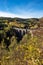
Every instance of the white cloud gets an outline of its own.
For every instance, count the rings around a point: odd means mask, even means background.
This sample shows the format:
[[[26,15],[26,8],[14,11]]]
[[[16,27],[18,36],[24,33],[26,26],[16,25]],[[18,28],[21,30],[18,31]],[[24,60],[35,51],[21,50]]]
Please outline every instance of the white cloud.
[[[13,17],[11,18],[18,16],[16,15],[11,13],[5,12],[1,12],[0,10],[0,17]]]
[[[25,18],[38,18],[36,17],[40,18],[38,17],[43,17],[43,11],[31,12],[25,12],[21,14],[15,14],[7,12],[4,12],[0,11],[0,17],[12,17],[12,18],[16,17]]]
[[[0,17],[10,17],[14,18],[15,17],[26,18],[25,16],[15,14],[7,12],[4,12],[0,11]]]

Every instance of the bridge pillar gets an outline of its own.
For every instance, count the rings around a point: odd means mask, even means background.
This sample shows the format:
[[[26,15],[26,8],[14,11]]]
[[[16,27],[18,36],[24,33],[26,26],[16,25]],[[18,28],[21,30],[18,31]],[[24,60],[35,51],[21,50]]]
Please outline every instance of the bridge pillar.
[[[26,29],[26,35],[28,32],[27,27]]]

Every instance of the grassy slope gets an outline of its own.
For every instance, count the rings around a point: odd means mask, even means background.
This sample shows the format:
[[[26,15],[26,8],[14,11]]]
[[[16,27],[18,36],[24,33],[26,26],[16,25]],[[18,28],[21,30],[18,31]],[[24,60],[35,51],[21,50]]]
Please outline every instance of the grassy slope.
[[[0,44],[0,65],[43,65],[43,27],[41,27],[39,26],[39,28],[36,29],[34,27],[35,31],[32,31],[33,34],[33,37],[31,37],[30,33],[27,34],[23,37],[23,39],[19,42],[19,44],[17,43],[16,38],[14,36],[11,38],[11,44],[10,43],[9,50],[5,48],[4,41],[1,42]],[[11,26],[13,25],[13,26],[17,26],[18,27],[19,26],[19,27],[25,24],[23,22],[27,23],[30,22],[29,24],[31,23],[31,27],[33,27],[33,24],[37,24],[37,19],[25,19],[25,21],[24,21],[24,19],[21,20],[21,19],[18,18],[20,21],[17,20],[16,22],[16,20],[17,18],[14,19],[11,19],[11,18],[0,18],[0,22],[2,22],[3,23],[4,22],[4,24],[7,24],[9,26],[6,28],[5,26],[3,31],[2,30],[0,30],[0,33],[4,33],[5,34],[4,32],[7,30],[9,30]],[[38,24],[40,25],[40,24],[43,24],[43,19],[40,19],[40,21],[38,21]],[[8,37],[7,39],[9,39]],[[20,25],[20,24],[22,24]],[[29,21],[28,21],[29,20]],[[30,21],[31,20],[31,21]],[[26,21],[26,22],[25,21]],[[21,23],[22,22],[22,23]],[[39,24],[40,23],[40,24]]]

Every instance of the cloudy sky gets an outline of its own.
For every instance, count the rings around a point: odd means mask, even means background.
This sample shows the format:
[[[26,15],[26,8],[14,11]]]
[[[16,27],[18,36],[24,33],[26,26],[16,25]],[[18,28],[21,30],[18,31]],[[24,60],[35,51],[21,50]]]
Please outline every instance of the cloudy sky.
[[[34,18],[32,17],[36,18],[39,17],[37,18],[42,17],[43,17],[43,0],[0,0],[0,17],[15,17],[28,18]]]

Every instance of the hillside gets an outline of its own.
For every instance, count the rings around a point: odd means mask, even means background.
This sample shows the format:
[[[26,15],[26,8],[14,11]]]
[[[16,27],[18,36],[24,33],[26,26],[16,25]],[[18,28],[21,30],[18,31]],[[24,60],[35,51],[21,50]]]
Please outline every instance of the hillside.
[[[0,22],[2,23],[6,23],[4,24],[9,23],[11,25],[19,27],[21,27],[19,26],[24,27],[26,24],[30,27],[34,26],[33,27],[36,25],[37,26],[39,22],[39,19],[35,18],[26,19],[18,18],[10,18],[4,17],[0,17]]]
[[[18,18],[12,18],[4,17],[0,17],[0,65],[43,65],[43,18],[38,18],[40,19],[36,18],[30,18],[26,19]]]

